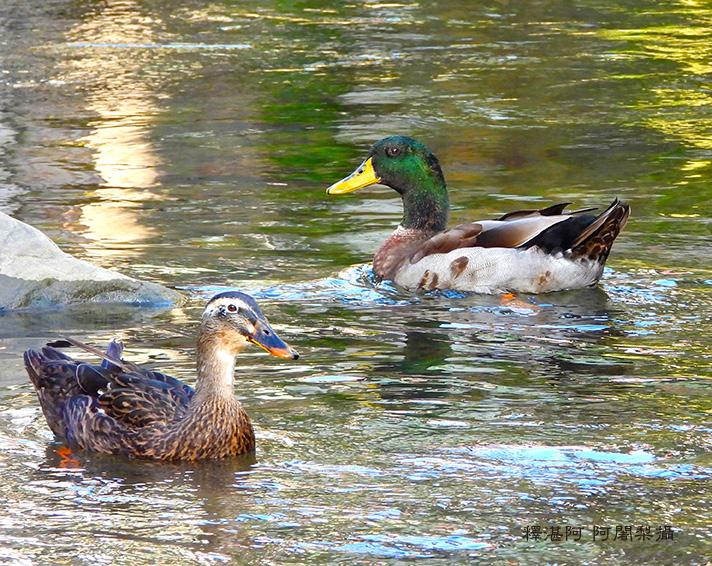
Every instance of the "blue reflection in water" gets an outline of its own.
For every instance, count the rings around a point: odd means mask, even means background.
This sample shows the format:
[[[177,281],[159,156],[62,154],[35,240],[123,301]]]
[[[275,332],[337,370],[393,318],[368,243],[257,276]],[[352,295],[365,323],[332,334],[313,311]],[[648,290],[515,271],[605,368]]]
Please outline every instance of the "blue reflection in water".
[[[373,554],[391,557],[423,557],[432,556],[434,552],[450,552],[482,550],[491,548],[490,544],[466,537],[457,535],[439,537],[433,536],[368,535],[367,535],[357,537],[367,542],[355,542],[342,545],[336,549],[361,554]]]
[[[239,290],[249,293],[258,299],[277,299],[284,301],[317,302],[321,304],[338,302],[345,303],[391,305],[405,305],[417,303],[419,299],[417,295],[408,296],[406,300],[399,296],[397,289],[388,282],[378,281],[373,275],[370,265],[359,265],[347,269],[341,272],[337,278],[333,277],[298,283],[262,286],[249,284],[238,289],[232,287],[212,286],[189,287],[185,290],[200,296],[207,296],[230,290]]]
[[[288,552],[301,553],[306,551],[323,550],[329,549],[335,551],[395,558],[425,558],[435,556],[439,554],[458,552],[472,555],[477,551],[490,550],[494,545],[457,534],[439,537],[435,536],[410,536],[390,534],[379,534],[375,535],[361,535],[354,537],[357,541],[345,543],[338,543],[323,541],[300,542],[271,537],[260,537],[254,541],[262,545],[270,543],[280,545]]]
[[[501,475],[509,477],[523,476],[536,483],[542,482],[579,483],[596,483],[603,484],[617,481],[619,475],[630,475],[642,477],[655,477],[671,479],[712,479],[712,469],[698,467],[685,464],[675,464],[665,465],[665,461],[647,452],[640,450],[625,453],[600,451],[585,447],[527,446],[493,446],[453,449],[447,451],[469,454],[484,460],[493,460],[499,463],[492,466],[492,471],[498,471]],[[419,474],[434,475],[444,475],[449,470],[468,468],[481,471],[483,462],[460,459],[453,461],[448,458],[412,458],[403,461],[417,468],[426,468],[426,471],[419,470]]]

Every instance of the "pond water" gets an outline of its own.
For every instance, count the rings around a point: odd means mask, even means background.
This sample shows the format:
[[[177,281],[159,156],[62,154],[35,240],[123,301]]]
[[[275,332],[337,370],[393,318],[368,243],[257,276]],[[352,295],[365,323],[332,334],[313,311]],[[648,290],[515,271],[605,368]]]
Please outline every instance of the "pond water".
[[[451,0],[388,2],[141,0],[3,0],[0,11],[0,209],[45,231],[68,252],[104,267],[186,290],[191,302],[176,309],[87,305],[64,309],[0,313],[0,564],[173,564],[705,564],[712,556],[712,460],[710,211],[712,155],[712,16],[707,2],[624,0],[455,2]],[[302,354],[298,361],[277,360],[253,347],[239,359],[237,391],[257,426],[258,448],[254,459],[186,465],[159,464],[83,454],[61,457],[21,364],[21,352],[64,334],[99,345],[120,335],[128,358],[192,381],[195,330],[206,297],[232,287],[255,295],[276,330]],[[504,300],[499,296],[406,293],[373,279],[369,265],[375,248],[400,220],[400,203],[394,192],[377,186],[344,197],[326,197],[324,189],[359,165],[372,141],[397,132],[421,139],[440,157],[451,191],[453,223],[566,200],[578,207],[605,206],[616,196],[629,200],[634,214],[615,246],[599,288]]]

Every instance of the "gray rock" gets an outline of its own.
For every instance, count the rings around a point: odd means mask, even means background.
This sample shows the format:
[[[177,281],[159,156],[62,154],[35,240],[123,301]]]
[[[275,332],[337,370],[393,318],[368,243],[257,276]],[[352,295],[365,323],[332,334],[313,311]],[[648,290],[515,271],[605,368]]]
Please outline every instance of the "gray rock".
[[[92,302],[151,304],[179,304],[185,301],[185,297],[176,291],[157,284],[134,279],[75,258],[64,252],[42,232],[5,214],[0,212],[0,309],[42,308],[79,303]]]

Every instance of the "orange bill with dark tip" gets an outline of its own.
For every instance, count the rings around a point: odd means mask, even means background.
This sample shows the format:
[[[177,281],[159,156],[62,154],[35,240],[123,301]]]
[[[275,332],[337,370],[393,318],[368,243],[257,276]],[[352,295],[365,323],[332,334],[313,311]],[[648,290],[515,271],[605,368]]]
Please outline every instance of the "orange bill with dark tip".
[[[298,353],[281,340],[265,320],[258,320],[255,324],[254,332],[248,338],[249,341],[258,345],[274,356],[287,359],[296,359],[299,357]]]

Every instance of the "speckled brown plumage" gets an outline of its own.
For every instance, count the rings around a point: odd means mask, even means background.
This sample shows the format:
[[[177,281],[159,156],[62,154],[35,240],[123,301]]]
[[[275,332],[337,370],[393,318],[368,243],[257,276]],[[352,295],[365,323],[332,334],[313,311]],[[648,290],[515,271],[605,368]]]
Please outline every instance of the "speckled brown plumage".
[[[70,339],[60,341],[60,345],[73,345],[98,355],[104,360],[99,367],[74,360],[50,344],[40,351],[28,350],[24,357],[27,372],[37,392],[41,407],[51,430],[71,447],[94,451],[162,460],[195,460],[221,458],[247,453],[255,449],[254,433],[248,415],[233,393],[233,377],[235,357],[250,342],[257,343],[275,356],[294,359],[298,355],[278,338],[252,298],[242,293],[228,292],[213,297],[206,306],[198,333],[197,356],[198,369],[195,389],[170,376],[124,361],[121,357],[123,345],[113,340],[105,354],[92,347]]]
[[[605,263],[614,242],[620,232],[625,225],[630,215],[630,209],[628,205],[616,199],[608,209],[600,216],[596,225],[580,238],[573,244],[571,252],[572,257],[584,257],[600,263]]]

